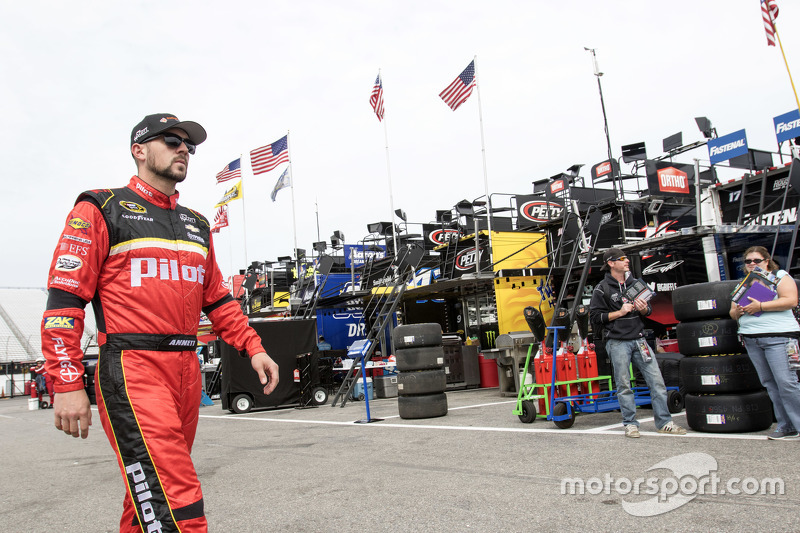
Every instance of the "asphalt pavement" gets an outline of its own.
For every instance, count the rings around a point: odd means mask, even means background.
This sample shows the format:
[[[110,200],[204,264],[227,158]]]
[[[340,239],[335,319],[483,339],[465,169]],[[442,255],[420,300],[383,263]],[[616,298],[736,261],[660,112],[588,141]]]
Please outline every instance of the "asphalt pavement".
[[[640,409],[641,439],[624,438],[619,412],[579,414],[571,429],[559,429],[544,419],[525,425],[513,413],[515,399],[502,397],[496,388],[448,392],[448,415],[439,418],[412,420],[399,419],[396,398],[370,401],[370,418],[383,420],[367,423],[365,402],[351,401],[345,407],[263,410],[237,415],[222,410],[219,401],[203,408],[192,456],[203,486],[209,531],[376,532],[517,532],[548,529],[563,531],[800,531],[800,469],[796,468],[800,441],[767,441],[766,432],[742,434],[689,433],[684,436],[657,435],[649,409]],[[96,411],[88,440],[74,439],[54,429],[52,410],[29,410],[27,398],[0,399],[0,532],[117,532],[125,487]],[[674,420],[686,426],[682,412]]]

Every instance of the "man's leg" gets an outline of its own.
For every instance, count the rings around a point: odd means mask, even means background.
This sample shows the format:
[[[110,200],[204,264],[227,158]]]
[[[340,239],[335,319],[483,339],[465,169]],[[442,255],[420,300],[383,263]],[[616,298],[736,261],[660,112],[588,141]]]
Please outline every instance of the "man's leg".
[[[638,367],[644,378],[650,391],[651,403],[654,415],[654,420],[657,430],[663,427],[672,420],[667,404],[667,399],[666,388],[654,353],[649,362],[644,362],[638,348],[634,353],[632,358],[635,365]]]
[[[113,351],[101,353],[96,372],[99,393],[97,399],[102,423],[110,442],[116,453],[127,488],[120,531],[140,531],[158,527],[162,531],[177,531],[190,532],[207,530],[202,494],[190,455],[196,421],[186,423],[181,417],[181,398],[193,395],[200,382],[185,382],[181,352]],[[195,408],[199,407],[200,395],[198,387]]]
[[[636,409],[634,395],[630,383],[629,366],[631,361],[632,345],[635,345],[635,341],[628,341],[613,339],[609,339],[606,343],[606,349],[613,366],[617,397],[623,417],[623,424],[639,426],[636,416]]]

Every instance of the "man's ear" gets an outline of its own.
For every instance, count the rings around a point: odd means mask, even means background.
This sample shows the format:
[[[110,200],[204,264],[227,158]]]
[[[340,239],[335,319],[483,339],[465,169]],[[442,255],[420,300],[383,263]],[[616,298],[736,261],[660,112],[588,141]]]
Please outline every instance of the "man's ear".
[[[142,144],[135,143],[131,147],[131,152],[133,157],[137,162],[142,161],[143,163],[146,159],[146,154],[147,148]]]

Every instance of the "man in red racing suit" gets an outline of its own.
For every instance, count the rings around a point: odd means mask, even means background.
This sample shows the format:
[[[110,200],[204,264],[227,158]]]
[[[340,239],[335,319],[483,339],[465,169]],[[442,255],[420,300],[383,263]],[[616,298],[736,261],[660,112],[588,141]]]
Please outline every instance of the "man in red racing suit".
[[[185,179],[190,154],[207,136],[200,124],[180,121],[172,114],[146,116],[132,131],[131,150],[139,171],[124,188],[89,191],[81,194],[68,217],[50,267],[48,304],[42,322],[42,347],[48,373],[55,379],[55,428],[73,436],[86,438],[91,421],[90,403],[84,388],[81,343],[85,305],[91,300],[96,315],[100,353],[95,375],[95,388],[101,423],[116,454],[127,487],[119,531],[207,531],[202,492],[190,455],[197,427],[201,397],[201,375],[195,350],[201,309],[209,317],[217,334],[237,349],[246,351],[268,395],[278,383],[278,369],[226,288],[215,259],[209,224],[203,216],[178,204],[177,184]]]

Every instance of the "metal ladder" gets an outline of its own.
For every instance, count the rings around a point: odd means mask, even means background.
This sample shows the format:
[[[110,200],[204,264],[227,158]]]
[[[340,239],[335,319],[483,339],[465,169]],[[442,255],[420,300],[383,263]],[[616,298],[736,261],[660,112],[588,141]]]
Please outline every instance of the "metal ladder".
[[[364,308],[362,320],[366,320],[370,326],[366,340],[369,347],[362,357],[365,362],[372,356],[378,344],[378,340],[385,330],[398,306],[407,287],[414,275],[416,268],[425,252],[422,248],[412,247],[402,247],[391,264],[387,268],[387,274],[394,269],[391,286],[376,287],[385,291],[372,291],[372,295]],[[330,406],[335,407],[341,399],[340,407],[344,407],[351,396],[356,383],[362,376],[362,369],[359,361],[354,361],[332,401]]]

